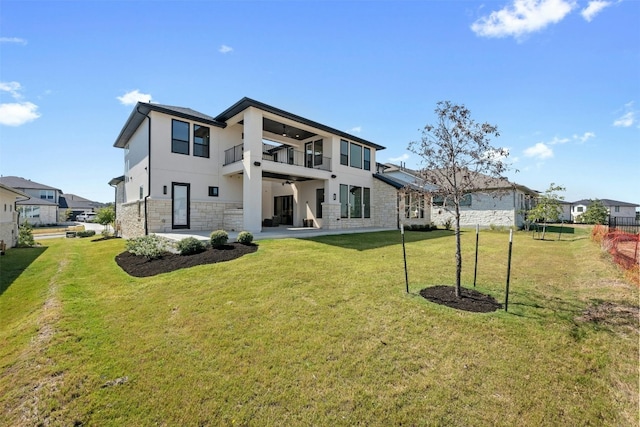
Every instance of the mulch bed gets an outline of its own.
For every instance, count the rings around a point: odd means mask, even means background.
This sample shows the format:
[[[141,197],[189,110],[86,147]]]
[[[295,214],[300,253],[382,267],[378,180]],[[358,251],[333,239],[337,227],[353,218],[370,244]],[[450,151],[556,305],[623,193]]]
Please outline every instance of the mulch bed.
[[[461,288],[461,298],[455,296],[455,286],[450,286],[440,285],[423,289],[420,291],[420,295],[426,299],[437,304],[444,305],[455,309],[479,313],[483,313],[492,312],[502,308],[502,304],[498,303],[492,296],[481,293],[472,289]]]
[[[209,248],[201,253],[190,255],[182,255],[171,253],[166,253],[160,258],[150,260],[142,256],[138,256],[126,251],[121,253],[115,257],[116,263],[126,272],[130,275],[136,277],[147,277],[170,272],[180,269],[201,265],[211,264],[220,262],[229,261],[254,252],[258,251],[258,246],[254,244],[247,245],[238,243],[231,243],[218,248]]]

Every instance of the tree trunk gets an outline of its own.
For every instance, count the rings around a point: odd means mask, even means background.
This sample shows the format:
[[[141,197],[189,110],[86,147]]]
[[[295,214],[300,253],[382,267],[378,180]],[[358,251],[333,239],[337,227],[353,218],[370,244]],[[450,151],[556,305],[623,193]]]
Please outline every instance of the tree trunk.
[[[461,298],[461,280],[462,262],[461,249],[460,226],[460,213],[459,208],[460,207],[456,206],[455,219],[455,227],[456,249],[456,278],[455,293],[457,298]]]

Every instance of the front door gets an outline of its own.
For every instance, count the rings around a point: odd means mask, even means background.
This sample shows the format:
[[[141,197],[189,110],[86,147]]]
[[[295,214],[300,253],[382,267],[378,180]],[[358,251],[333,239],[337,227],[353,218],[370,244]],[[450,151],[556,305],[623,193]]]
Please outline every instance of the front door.
[[[173,183],[172,184],[172,229],[186,229],[190,228],[189,224],[190,204],[190,184],[184,183]]]
[[[288,225],[293,225],[293,198],[292,194],[287,196],[282,196],[274,197],[274,216],[278,218],[279,224]]]

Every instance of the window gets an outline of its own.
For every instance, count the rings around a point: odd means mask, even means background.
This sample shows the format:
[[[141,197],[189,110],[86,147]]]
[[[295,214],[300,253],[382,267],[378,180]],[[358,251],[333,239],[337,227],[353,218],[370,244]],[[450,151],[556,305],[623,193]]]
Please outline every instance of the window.
[[[364,147],[364,169],[366,170],[370,170],[371,168],[371,152],[370,148]]]
[[[341,214],[341,218],[348,218],[349,214],[348,203],[349,203],[348,196],[348,186],[341,183],[340,188],[340,194]]]
[[[318,140],[313,142],[309,142],[305,144],[305,166],[309,168],[313,168],[314,166],[318,166],[322,165],[323,159],[323,140]]]
[[[340,164],[343,165],[348,166],[349,149],[349,145],[348,141],[344,140],[341,140],[340,157]]]
[[[319,188],[317,189],[316,190],[316,218],[322,218],[322,204],[324,201],[324,188]]]
[[[215,186],[209,186],[208,189],[208,195],[212,197],[218,197],[219,195],[219,187]]]
[[[36,206],[26,206],[19,208],[20,214],[22,216],[25,218],[40,218],[40,207]]]
[[[583,208],[584,210],[583,206],[578,206],[576,209],[576,211],[581,213],[582,211],[583,213]]]
[[[614,212],[619,213],[620,211],[620,206],[614,206]]]
[[[40,190],[40,199],[49,200],[54,200],[54,191],[52,190]]]
[[[424,218],[425,210],[425,199],[424,194],[420,193],[406,193],[405,196],[405,218]]]
[[[433,196],[432,202],[434,206],[445,206],[443,205],[452,206],[453,204],[453,200],[450,195],[446,197],[446,204],[444,196]],[[462,196],[460,200],[460,206],[472,206],[472,198],[471,194],[467,194]]]
[[[362,187],[356,186],[351,186],[349,191],[349,195],[350,213],[351,218],[362,218]]]
[[[350,166],[356,168],[362,168],[362,146],[352,143],[350,145]]]
[[[173,183],[172,184],[172,229],[189,228],[190,224],[189,220],[190,216],[190,184],[184,183]]]
[[[172,152],[180,154],[189,154],[189,123],[173,119],[172,122]]]
[[[139,188],[139,199],[142,199],[144,195],[144,188],[145,187],[141,186]]]
[[[209,127],[194,125],[194,156],[209,158],[210,154],[210,134]]]
[[[364,214],[364,218],[370,218],[370,188],[363,188],[363,196]]]

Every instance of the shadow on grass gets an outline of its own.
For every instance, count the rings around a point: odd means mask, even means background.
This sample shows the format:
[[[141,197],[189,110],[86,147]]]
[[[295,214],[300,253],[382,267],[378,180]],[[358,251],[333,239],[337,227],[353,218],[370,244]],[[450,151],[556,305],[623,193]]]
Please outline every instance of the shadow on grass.
[[[394,245],[402,244],[402,236],[399,230],[397,231],[386,231],[367,233],[332,235],[321,236],[302,239],[316,242],[348,249],[353,249],[361,251],[379,248]],[[444,230],[436,230],[432,231],[405,231],[405,242],[408,243],[428,240],[445,237],[450,237],[454,235],[454,231]]]
[[[27,269],[48,247],[40,246],[39,247],[25,248],[13,248],[6,251],[5,255],[0,258],[0,295],[2,295],[23,271]]]
[[[585,305],[575,300],[569,300],[554,296],[531,292],[512,291],[509,294],[508,313],[516,316],[533,319],[548,319],[552,318],[573,323],[573,319],[581,313]]]

